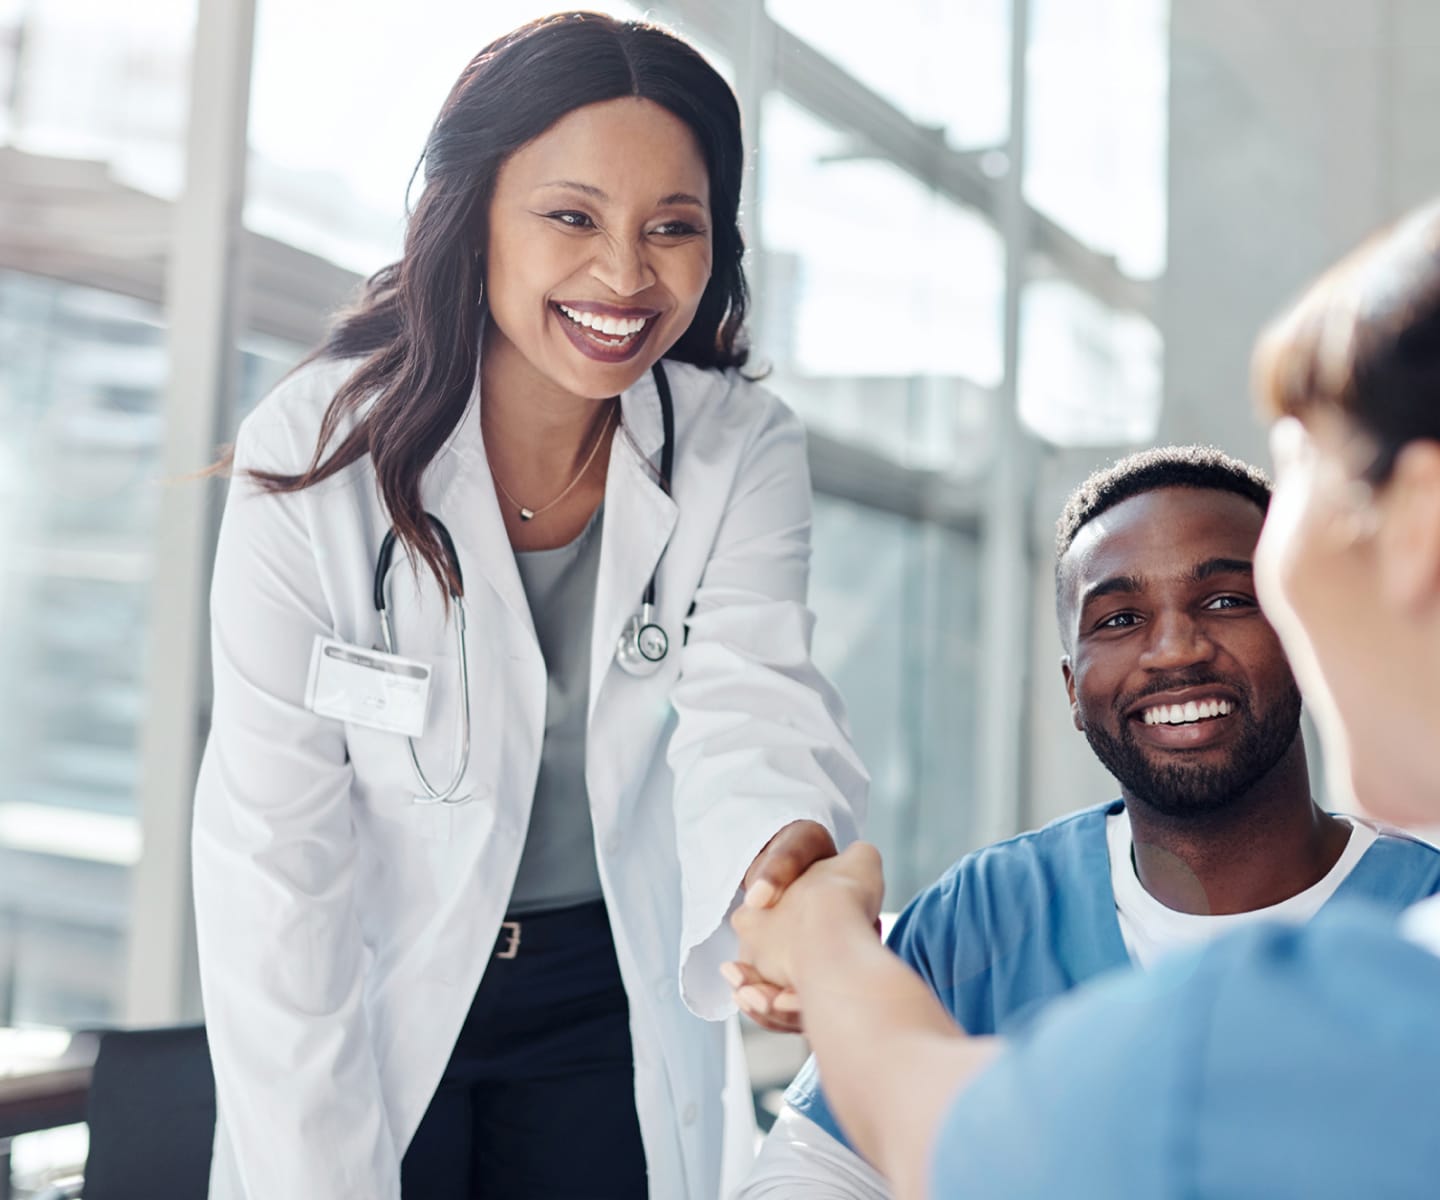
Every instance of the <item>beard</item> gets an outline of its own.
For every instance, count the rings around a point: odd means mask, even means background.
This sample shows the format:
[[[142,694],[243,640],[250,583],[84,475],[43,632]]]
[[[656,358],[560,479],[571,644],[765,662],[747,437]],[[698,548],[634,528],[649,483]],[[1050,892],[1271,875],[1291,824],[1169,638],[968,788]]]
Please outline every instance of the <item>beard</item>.
[[[1165,753],[1140,746],[1130,720],[1120,715],[1118,736],[1087,720],[1083,731],[1095,755],[1129,794],[1164,816],[1181,818],[1216,813],[1242,797],[1252,786],[1270,772],[1293,744],[1299,732],[1301,695],[1293,681],[1262,719],[1256,716],[1251,692],[1230,681],[1224,683],[1240,696],[1240,703],[1229,719],[1241,721],[1240,736],[1222,763],[1188,763],[1182,752]],[[1117,713],[1123,714],[1144,696],[1132,696],[1116,706]],[[1220,680],[1185,680],[1185,685],[1221,682]]]

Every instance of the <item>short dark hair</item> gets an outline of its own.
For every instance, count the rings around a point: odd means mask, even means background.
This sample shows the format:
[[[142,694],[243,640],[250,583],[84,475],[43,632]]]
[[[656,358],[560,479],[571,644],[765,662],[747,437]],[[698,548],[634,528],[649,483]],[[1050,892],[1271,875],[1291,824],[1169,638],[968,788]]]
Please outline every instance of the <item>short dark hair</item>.
[[[1085,524],[1126,499],[1163,488],[1184,487],[1232,492],[1252,502],[1265,514],[1271,497],[1271,481],[1262,470],[1207,445],[1165,446],[1134,453],[1088,476],[1070,495],[1057,522],[1055,548],[1058,580],[1058,565]]]
[[[1440,240],[1440,202],[1431,202],[1361,246],[1313,283],[1293,307],[1270,326],[1259,341],[1254,360],[1255,389],[1263,412],[1271,420],[1290,414],[1304,422],[1314,413],[1327,410],[1341,415],[1375,440],[1377,455],[1364,473],[1372,484],[1384,483],[1404,445],[1415,440],[1440,440]]]

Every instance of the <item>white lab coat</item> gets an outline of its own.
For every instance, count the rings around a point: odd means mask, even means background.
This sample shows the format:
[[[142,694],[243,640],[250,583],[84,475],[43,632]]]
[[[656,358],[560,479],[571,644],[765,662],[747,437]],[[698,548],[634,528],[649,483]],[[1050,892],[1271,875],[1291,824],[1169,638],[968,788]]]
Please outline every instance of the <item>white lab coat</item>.
[[[786,1104],[763,1141],[747,1178],[729,1200],[874,1200],[893,1200],[888,1181],[857,1153],[812,1120]]]
[[[421,805],[403,737],[316,716],[302,704],[308,663],[317,634],[368,647],[381,641],[371,590],[376,553],[388,525],[368,458],[298,495],[263,495],[242,473],[249,467],[295,472],[309,462],[324,409],[352,364],[319,363],[290,376],[241,426],[213,581],[214,716],[195,801],[194,868],[201,974],[220,1107],[210,1196],[217,1200],[397,1200],[399,1162],[430,1100],[494,946],[526,835],[545,722],[546,670],[486,463],[476,397],[422,481],[423,503],[452,531],[465,581],[474,736],[464,806]],[[811,502],[802,428],[781,402],[738,375],[667,362],[677,424],[672,500],[656,482],[662,435],[658,395],[649,374],[622,396],[623,426],[610,451],[593,629],[586,774],[600,874],[629,1000],[639,1118],[654,1200],[711,1200],[742,1172],[753,1151],[748,1091],[728,989],[715,971],[735,945],[726,920],[752,858],[789,821],[817,820],[843,845],[855,838],[868,780],[849,742],[839,698],[811,664],[807,587]],[[458,756],[456,642],[434,579],[397,554],[389,593],[399,652],[434,663],[431,711],[419,752],[432,780],[448,780]],[[635,679],[615,665],[612,652],[658,561],[657,603],[673,649],[655,676]]]

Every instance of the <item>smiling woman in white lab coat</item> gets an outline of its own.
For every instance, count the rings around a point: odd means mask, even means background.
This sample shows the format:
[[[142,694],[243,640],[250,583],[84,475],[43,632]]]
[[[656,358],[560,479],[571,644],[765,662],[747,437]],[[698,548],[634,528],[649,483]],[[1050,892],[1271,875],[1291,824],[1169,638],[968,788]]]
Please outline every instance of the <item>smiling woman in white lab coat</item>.
[[[400,261],[377,274],[322,349],[264,400],[240,428],[212,588],[215,712],[196,801],[194,855],[202,982],[220,1103],[211,1196],[353,1200],[576,1196],[712,1200],[730,1156],[748,1156],[748,1093],[721,963],[735,953],[726,918],[741,896],[765,904],[811,862],[853,839],[866,785],[835,694],[812,666],[806,594],[811,506],[802,431],[790,412],[740,374],[745,294],[737,216],[743,157],[734,95],[690,46],[651,26],[574,13],[527,25],[478,54],[455,85],[426,144],[423,187]]]

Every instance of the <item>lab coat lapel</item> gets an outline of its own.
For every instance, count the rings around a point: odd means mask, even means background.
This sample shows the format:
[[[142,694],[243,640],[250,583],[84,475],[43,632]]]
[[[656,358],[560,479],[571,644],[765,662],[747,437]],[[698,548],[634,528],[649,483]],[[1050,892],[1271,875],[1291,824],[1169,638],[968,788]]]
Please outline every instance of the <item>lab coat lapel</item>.
[[[488,587],[538,646],[527,598],[500,510],[484,447],[479,414],[479,376],[465,414],[425,479],[424,491],[428,510],[438,514],[450,529],[461,565],[467,598],[472,601],[469,611],[474,617],[477,587]],[[477,632],[482,639],[489,632],[482,629]]]
[[[625,625],[638,609],[646,587],[674,530],[678,513],[676,504],[660,484],[658,464],[663,437],[659,397],[652,373],[648,373],[622,395],[622,426],[612,441],[605,493],[605,510],[592,635],[589,705],[593,720],[597,698],[614,661],[616,646]],[[678,634],[671,628],[672,644],[672,653],[678,653]]]

